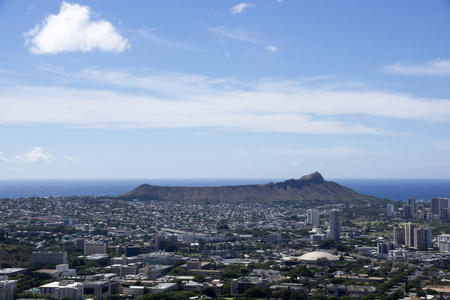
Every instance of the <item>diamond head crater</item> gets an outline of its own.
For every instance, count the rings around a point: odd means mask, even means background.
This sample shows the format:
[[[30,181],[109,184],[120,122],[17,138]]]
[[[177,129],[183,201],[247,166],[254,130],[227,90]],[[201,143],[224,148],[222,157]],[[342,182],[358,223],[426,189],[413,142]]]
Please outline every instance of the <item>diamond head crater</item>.
[[[273,183],[245,185],[225,186],[192,187],[180,186],[161,186],[146,184],[142,184],[131,191],[119,196],[119,198],[129,199],[154,200],[210,202],[256,202],[260,201],[265,202],[279,201],[312,200],[350,200],[375,199],[375,197],[361,194],[347,187],[341,185],[332,181],[326,181],[319,172],[315,172],[308,175],[303,176],[299,179],[291,179],[281,182]]]

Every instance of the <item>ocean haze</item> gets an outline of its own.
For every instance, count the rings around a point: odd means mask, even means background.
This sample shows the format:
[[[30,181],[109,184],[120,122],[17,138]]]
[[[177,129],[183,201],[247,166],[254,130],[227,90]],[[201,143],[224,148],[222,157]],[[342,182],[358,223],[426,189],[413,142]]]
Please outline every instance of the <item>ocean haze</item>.
[[[142,184],[147,184],[163,186],[216,186],[233,185],[264,184],[268,182],[279,182],[287,179],[259,179],[110,179],[48,180],[0,180],[0,198],[10,198],[33,197],[92,195],[116,196],[128,192]],[[450,179],[326,179],[333,181],[350,188],[360,193],[388,199],[406,201],[407,197],[412,197],[418,200],[422,199],[427,200],[432,197],[450,197]]]

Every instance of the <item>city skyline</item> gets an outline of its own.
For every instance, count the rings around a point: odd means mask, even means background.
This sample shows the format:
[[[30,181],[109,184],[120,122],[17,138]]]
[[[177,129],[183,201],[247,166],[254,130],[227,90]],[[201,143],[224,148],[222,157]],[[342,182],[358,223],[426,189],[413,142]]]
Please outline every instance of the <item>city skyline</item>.
[[[21,0],[0,2],[0,23],[3,41],[0,47],[0,136],[0,179],[107,178],[297,178],[317,170],[327,178],[450,178],[450,101],[448,41],[442,38],[450,22],[450,6],[444,1],[429,3],[414,1],[363,3],[348,1],[303,2],[283,0],[271,0],[250,2],[172,1],[137,1],[130,3],[99,1],[70,2]]]

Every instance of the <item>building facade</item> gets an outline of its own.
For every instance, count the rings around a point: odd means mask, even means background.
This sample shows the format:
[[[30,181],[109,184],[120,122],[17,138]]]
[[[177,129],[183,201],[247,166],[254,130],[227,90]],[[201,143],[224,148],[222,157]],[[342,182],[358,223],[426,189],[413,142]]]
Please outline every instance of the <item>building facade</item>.
[[[17,280],[7,280],[7,278],[6,276],[2,276],[1,278],[0,276],[0,300],[13,300],[14,298],[14,288],[15,288],[17,284]]]
[[[85,240],[84,245],[84,255],[101,254],[107,254],[108,244],[107,242],[95,241],[86,242]]]
[[[308,223],[317,227],[321,226],[320,225],[320,215],[318,210],[314,209],[308,209],[307,212],[307,223]]]
[[[35,264],[41,263],[42,264],[53,264],[57,265],[62,264],[67,264],[67,252],[50,252],[52,251],[46,252],[34,251],[32,254],[32,263]]]
[[[60,282],[53,282],[39,287],[40,293],[44,295],[49,294],[59,300],[66,296],[71,298],[75,300],[80,300],[84,299],[84,284],[80,282],[66,281],[62,281]]]
[[[415,224],[409,222],[405,224],[405,245],[410,247],[414,247],[414,234]]]
[[[330,238],[335,241],[339,241],[340,239],[340,212],[337,210],[331,210],[330,213]]]

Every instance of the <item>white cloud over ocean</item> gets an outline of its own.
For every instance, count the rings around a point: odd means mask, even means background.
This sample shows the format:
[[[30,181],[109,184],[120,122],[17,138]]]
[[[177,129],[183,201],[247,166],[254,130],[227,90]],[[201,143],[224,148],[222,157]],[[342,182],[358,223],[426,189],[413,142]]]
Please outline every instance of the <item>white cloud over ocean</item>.
[[[54,157],[47,151],[46,151],[41,147],[35,147],[31,152],[25,153],[21,155],[16,155],[13,160],[15,161],[28,162],[33,163],[38,162],[42,162],[51,163],[54,159]]]
[[[48,15],[42,23],[31,30],[24,34],[30,52],[36,54],[54,54],[62,52],[86,52],[94,50],[98,50],[106,52],[114,52],[119,53],[130,47],[129,46],[128,40],[121,36],[110,22],[103,20],[93,20],[93,13],[89,7],[65,2],[62,2],[60,10],[57,15],[52,14]]]
[[[0,124],[58,124],[68,126],[99,128],[207,128],[225,130],[255,132],[280,132],[318,134],[400,134],[388,127],[378,127],[388,120],[410,120],[432,122],[450,122],[450,100],[420,98],[405,94],[365,90],[331,90],[319,86],[313,87],[304,85],[303,81],[266,79],[250,83],[246,83],[227,78],[210,78],[198,75],[177,73],[165,73],[139,76],[124,72],[104,71],[96,69],[86,69],[72,75],[77,80],[96,82],[105,86],[114,86],[115,91],[106,88],[100,89],[78,89],[67,87],[50,87],[30,86],[0,87],[1,99]],[[380,121],[374,123],[367,120],[375,118]]]

